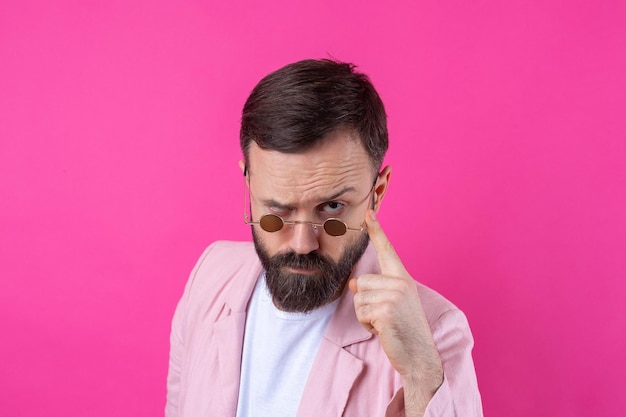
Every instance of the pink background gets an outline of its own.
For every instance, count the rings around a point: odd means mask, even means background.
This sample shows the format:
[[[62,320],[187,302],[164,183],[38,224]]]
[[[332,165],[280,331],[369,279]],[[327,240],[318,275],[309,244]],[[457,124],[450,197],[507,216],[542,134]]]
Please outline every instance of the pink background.
[[[303,58],[332,56],[357,63],[373,79],[388,107],[391,148],[387,160],[395,169],[380,219],[413,276],[446,295],[467,313],[476,339],[475,362],[487,416],[616,416],[626,410],[626,258],[626,10],[623,1],[404,1],[386,5],[372,1],[317,2],[95,1],[62,1],[3,1],[0,5],[0,342],[0,413],[4,416],[161,416],[164,404],[170,318],[189,272],[203,248],[216,239],[250,239],[241,217],[242,178],[237,165],[239,112],[251,88],[263,75],[289,62]]]

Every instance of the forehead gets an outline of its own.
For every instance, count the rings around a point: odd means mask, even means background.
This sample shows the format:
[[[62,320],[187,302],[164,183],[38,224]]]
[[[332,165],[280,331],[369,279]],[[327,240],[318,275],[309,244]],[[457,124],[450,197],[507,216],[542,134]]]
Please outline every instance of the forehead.
[[[338,131],[331,134],[314,147],[303,152],[290,154],[261,149],[253,142],[249,151],[250,177],[251,187],[265,198],[279,198],[286,203],[313,201],[346,188],[353,188],[356,193],[370,186],[372,171],[368,155],[357,136],[349,131]]]

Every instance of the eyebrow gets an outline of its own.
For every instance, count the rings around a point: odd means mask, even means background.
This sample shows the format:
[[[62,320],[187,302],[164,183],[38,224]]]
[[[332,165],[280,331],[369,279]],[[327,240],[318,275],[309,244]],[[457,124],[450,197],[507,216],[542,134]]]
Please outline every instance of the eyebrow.
[[[331,195],[324,198],[318,200],[322,202],[327,202],[335,200],[347,193],[356,191],[356,188],[352,186],[346,186],[337,192]],[[293,208],[295,205],[281,203],[273,199],[266,199],[261,202],[267,206],[275,207],[280,208]]]

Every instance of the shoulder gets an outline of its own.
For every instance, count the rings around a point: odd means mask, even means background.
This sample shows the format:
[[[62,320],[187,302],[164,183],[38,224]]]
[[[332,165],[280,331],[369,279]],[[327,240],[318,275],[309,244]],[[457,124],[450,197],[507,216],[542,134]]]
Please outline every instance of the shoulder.
[[[199,259],[199,263],[226,261],[229,261],[225,263],[229,265],[248,261],[252,258],[256,259],[257,255],[252,242],[246,241],[232,241],[220,240],[212,243],[205,249]]]
[[[209,272],[212,275],[227,275],[241,269],[244,265],[252,265],[258,263],[258,258],[251,242],[220,241],[216,241],[206,248],[197,262],[192,274],[191,280]]]
[[[456,311],[460,311],[458,307],[438,292],[421,283],[416,281],[416,284],[422,305],[427,318],[431,326],[447,313]]]
[[[205,249],[196,264],[190,276],[185,289],[185,296],[191,305],[197,305],[212,304],[220,300],[236,305],[247,302],[242,296],[247,293],[246,288],[252,288],[261,271],[261,265],[252,242],[216,241]]]
[[[461,330],[465,333],[470,334],[469,324],[463,311],[442,295],[436,291],[418,282],[416,282],[423,308],[433,334],[443,331],[454,331],[454,329]]]
[[[466,315],[458,307],[446,298],[434,290],[420,283],[416,283],[424,311],[436,345],[444,362],[452,354],[457,354],[461,353],[470,354],[474,342],[470,327]]]

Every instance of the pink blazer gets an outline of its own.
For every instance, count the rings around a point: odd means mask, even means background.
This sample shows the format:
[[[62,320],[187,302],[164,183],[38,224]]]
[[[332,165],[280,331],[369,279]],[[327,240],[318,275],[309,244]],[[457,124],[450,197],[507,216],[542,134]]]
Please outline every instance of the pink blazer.
[[[251,242],[221,242],[207,247],[194,269],[173,317],[165,417],[235,417],[238,397],[240,370],[247,305],[262,268]],[[403,416],[403,392],[400,378],[388,361],[377,339],[360,325],[355,316],[352,293],[346,288],[321,344],[300,402],[297,417],[362,416]],[[444,365],[444,382],[429,404],[425,416],[482,416],[482,408],[471,353],[473,339],[465,316],[459,309],[434,291],[416,283],[438,349]],[[371,244],[356,268],[356,275],[380,272],[376,254]]]

